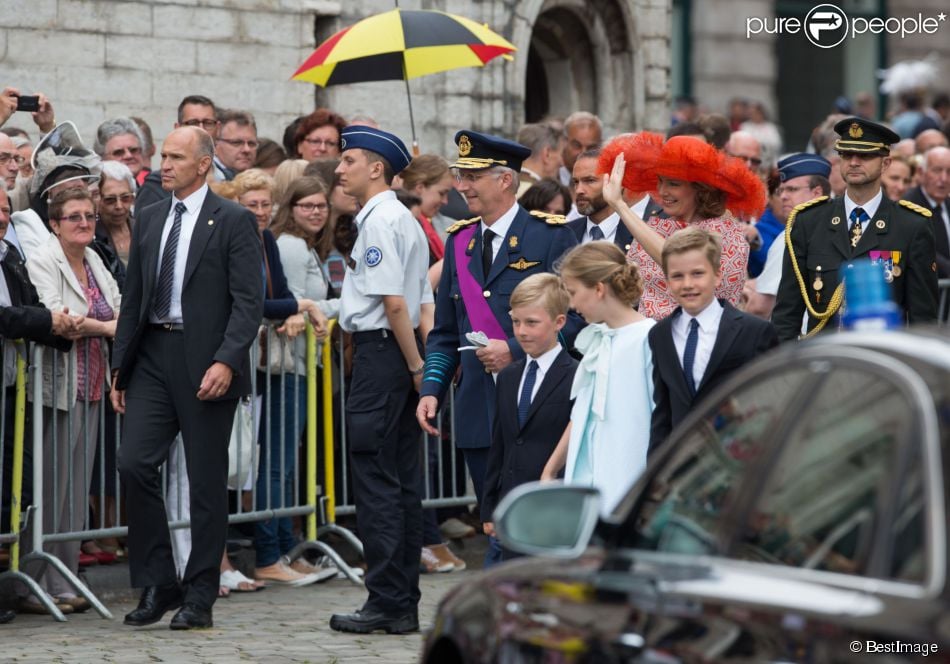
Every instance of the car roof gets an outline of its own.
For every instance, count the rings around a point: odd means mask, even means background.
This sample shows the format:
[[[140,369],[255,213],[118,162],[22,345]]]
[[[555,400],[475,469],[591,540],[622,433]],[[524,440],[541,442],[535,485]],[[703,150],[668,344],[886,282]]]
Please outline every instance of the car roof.
[[[802,348],[813,347],[817,348],[846,346],[851,347],[861,347],[899,358],[912,359],[926,364],[930,364],[950,371],[950,328],[933,326],[910,329],[873,332],[849,332],[821,336],[802,344]]]

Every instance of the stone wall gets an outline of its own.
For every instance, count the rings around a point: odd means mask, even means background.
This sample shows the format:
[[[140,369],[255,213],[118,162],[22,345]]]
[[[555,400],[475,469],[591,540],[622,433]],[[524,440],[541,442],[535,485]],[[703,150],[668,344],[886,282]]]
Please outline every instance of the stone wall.
[[[289,80],[291,75],[313,49],[315,16],[339,13],[340,3],[333,0],[132,0],[4,0],[0,34],[0,85],[12,85],[25,94],[41,91],[52,99],[58,120],[74,120],[85,142],[91,146],[99,121],[121,115],[137,115],[148,121],[158,141],[172,128],[180,99],[187,94],[205,94],[221,106],[254,110],[261,135],[279,139],[285,125],[299,113],[313,109],[313,85]],[[35,130],[30,118],[14,116],[8,124]]]
[[[382,82],[322,88],[289,79],[319,42],[363,17],[393,8],[393,0],[5,0],[0,30],[0,85],[13,85],[26,94],[40,91],[52,98],[58,120],[73,120],[90,146],[99,121],[121,115],[138,115],[150,124],[158,142],[172,127],[178,102],[186,94],[205,94],[222,107],[244,108],[256,114],[260,135],[280,140],[284,126],[297,115],[325,104],[347,116],[367,114],[409,141],[410,129],[405,83]],[[478,2],[467,0],[416,0],[400,3],[403,8],[439,9],[464,15],[487,24],[519,47],[513,61],[493,60],[485,68],[457,70],[410,81],[417,133],[423,150],[450,153],[455,130],[464,126],[513,135],[523,120],[526,63],[533,22],[545,8],[571,2],[581,8],[614,2],[623,26],[599,27],[602,36],[619,27],[627,32],[630,47],[625,50],[597,43],[599,104],[610,133],[643,128],[663,129],[668,118],[670,0],[498,0]],[[14,117],[9,123],[34,130],[29,118]]]

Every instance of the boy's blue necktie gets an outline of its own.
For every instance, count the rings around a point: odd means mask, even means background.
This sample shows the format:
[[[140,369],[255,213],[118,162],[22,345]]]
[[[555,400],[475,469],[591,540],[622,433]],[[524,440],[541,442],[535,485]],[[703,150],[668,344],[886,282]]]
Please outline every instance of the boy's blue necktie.
[[[518,416],[519,426],[523,426],[527,419],[531,404],[531,397],[537,376],[538,364],[535,360],[531,360],[528,365],[528,370],[523,385],[518,404]]]

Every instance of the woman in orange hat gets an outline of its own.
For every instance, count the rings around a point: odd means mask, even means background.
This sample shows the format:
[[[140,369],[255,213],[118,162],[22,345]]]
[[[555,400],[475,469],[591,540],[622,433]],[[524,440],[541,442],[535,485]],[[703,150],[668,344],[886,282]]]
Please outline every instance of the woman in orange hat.
[[[602,151],[599,171],[605,174],[604,198],[618,214],[634,238],[626,258],[638,264],[645,286],[639,307],[640,314],[659,320],[671,314],[677,306],[669,292],[660,262],[660,256],[665,239],[677,230],[693,224],[720,235],[722,240],[721,284],[715,295],[735,305],[739,304],[747,272],[749,246],[743,233],[744,225],[737,217],[761,214],[766,204],[765,186],[741,160],[727,156],[697,138],[678,136],[665,141],[661,135],[647,132],[634,135],[623,135],[610,142]],[[644,221],[623,202],[622,189],[635,192],[649,192],[662,207],[667,218],[653,217]]]

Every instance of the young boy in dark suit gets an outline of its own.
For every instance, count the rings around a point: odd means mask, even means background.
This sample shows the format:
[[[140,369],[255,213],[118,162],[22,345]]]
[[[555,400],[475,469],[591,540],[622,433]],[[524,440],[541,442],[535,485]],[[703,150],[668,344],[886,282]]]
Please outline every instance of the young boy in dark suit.
[[[673,234],[665,241],[661,255],[661,263],[672,295],[680,307],[651,329],[648,336],[654,363],[654,408],[652,416],[650,446],[651,452],[666,439],[670,432],[688,413],[693,406],[744,364],[778,344],[777,332],[771,323],[739,311],[724,300],[717,300],[713,294],[721,281],[720,268],[721,244],[718,236],[698,227],[688,227]]]
[[[565,324],[570,298],[560,279],[552,273],[542,273],[525,278],[512,292],[510,303],[514,334],[527,356],[511,364],[498,374],[496,388],[496,412],[481,508],[481,516],[486,534],[494,536],[493,513],[500,499],[515,486],[540,479],[544,467],[570,420],[571,404],[571,387],[577,363],[559,344],[558,333]],[[514,555],[502,549],[501,558],[506,559]],[[487,557],[486,564],[498,561]]]

